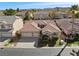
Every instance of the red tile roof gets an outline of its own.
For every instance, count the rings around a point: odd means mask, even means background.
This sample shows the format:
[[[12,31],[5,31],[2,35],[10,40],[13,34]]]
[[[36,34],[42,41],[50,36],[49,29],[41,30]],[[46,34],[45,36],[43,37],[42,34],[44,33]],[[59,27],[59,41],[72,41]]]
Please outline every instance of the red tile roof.
[[[41,30],[43,30],[43,32],[47,31],[52,33],[53,32],[60,32],[59,28],[55,25],[54,21],[44,20],[39,20],[41,21],[37,20],[35,21],[26,21],[26,22],[21,30],[23,32],[38,32],[42,29],[41,28],[38,27],[38,23],[44,24],[48,24]]]
[[[56,27],[56,23],[52,20],[34,20],[32,21],[26,21],[26,23],[24,25],[23,29],[21,29],[21,31],[26,32],[37,32],[41,29],[37,26],[39,24],[37,23],[42,24],[47,24],[43,29],[43,31],[47,31],[52,33],[53,32],[60,32],[57,26]],[[56,20],[57,24],[61,27],[59,28],[63,28],[61,29],[67,34],[71,33],[72,29],[72,23],[69,22],[71,21],[65,20],[59,19],[61,20]],[[78,31],[79,33],[79,26],[78,25],[74,25],[75,31]],[[77,21],[77,23],[78,23],[78,22]],[[50,24],[51,24],[51,25],[50,26]]]
[[[36,23],[31,21],[27,21],[24,25],[22,29],[20,30],[23,32],[39,32],[40,29],[37,27]]]

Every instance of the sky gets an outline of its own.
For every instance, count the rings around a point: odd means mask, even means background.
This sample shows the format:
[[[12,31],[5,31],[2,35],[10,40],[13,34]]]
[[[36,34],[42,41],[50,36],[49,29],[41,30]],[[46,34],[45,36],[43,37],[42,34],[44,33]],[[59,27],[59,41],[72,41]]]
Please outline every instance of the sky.
[[[61,7],[70,7],[72,5],[77,4],[79,3],[66,2],[0,2],[0,10],[9,9],[10,8],[15,9],[19,8],[20,9],[35,9],[33,8],[38,9],[48,8]]]

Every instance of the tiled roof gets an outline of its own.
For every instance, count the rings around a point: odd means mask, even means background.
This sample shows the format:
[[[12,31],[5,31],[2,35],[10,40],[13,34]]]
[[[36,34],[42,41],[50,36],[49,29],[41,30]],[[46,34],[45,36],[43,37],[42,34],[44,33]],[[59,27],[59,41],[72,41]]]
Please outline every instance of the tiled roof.
[[[36,12],[34,13],[34,17],[35,19],[40,18],[49,18],[49,15],[48,14],[50,13],[42,11],[40,12]]]
[[[72,23],[70,21],[64,20],[57,20],[58,25],[63,29],[61,30],[65,30],[63,31],[67,34],[71,33],[72,29]],[[77,20],[74,21],[78,23],[73,25],[74,29],[74,31],[79,31],[79,24],[78,26],[79,22],[79,21],[75,21]]]
[[[20,30],[23,32],[39,32],[40,28],[39,30],[39,27],[37,27],[36,23],[31,21],[27,21],[24,25],[22,29]]]
[[[40,30],[41,28],[38,27],[38,23],[41,24],[39,23],[44,24],[46,24],[46,26],[42,29],[44,33],[46,31],[53,33],[51,32],[60,32],[59,28],[55,25],[52,24],[55,22],[51,21],[53,22],[46,20],[36,20],[34,21],[26,21],[26,22],[21,30],[23,32],[36,32]]]
[[[54,32],[61,32],[58,27],[50,23],[48,24],[46,24],[48,25],[43,28],[43,32],[45,32],[45,31],[53,33]]]
[[[46,25],[43,29],[44,33],[46,31],[53,33],[51,32],[62,32],[60,30],[56,25],[56,23],[52,20],[35,20],[31,21],[26,21],[26,23],[25,23],[23,28],[22,31],[26,32],[30,32],[39,31],[40,29],[37,25],[39,24],[37,23],[42,24],[46,24]],[[57,24],[61,27],[59,28],[62,28],[63,31],[67,34],[71,33],[72,29],[72,23],[70,23],[70,19],[68,22],[68,19],[59,19],[61,20],[56,20]],[[74,23],[74,27],[75,29],[73,30],[78,31],[79,31],[79,25],[78,24],[79,24],[77,20],[77,24],[76,26]]]
[[[0,21],[4,21],[8,23],[9,24],[13,24],[16,19],[16,17],[14,16],[0,16]]]

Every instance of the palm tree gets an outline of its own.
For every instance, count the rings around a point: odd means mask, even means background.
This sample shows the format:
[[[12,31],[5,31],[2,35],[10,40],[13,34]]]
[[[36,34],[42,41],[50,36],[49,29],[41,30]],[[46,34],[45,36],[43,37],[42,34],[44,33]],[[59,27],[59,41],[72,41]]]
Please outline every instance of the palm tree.
[[[72,5],[70,9],[72,16],[72,29],[71,34],[73,34],[74,29],[74,25],[75,15],[75,11],[79,10],[78,9],[78,5]]]

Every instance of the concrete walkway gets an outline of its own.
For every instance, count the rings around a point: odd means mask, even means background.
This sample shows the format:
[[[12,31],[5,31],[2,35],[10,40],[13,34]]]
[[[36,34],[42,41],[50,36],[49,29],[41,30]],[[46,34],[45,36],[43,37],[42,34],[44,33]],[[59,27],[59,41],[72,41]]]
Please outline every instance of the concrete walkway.
[[[35,47],[34,46],[35,42],[19,42],[15,45],[17,46],[8,47],[11,48],[37,48]],[[4,48],[3,47],[5,48],[7,47],[4,47],[4,43],[2,42],[0,42],[0,48]],[[41,47],[44,48],[63,48],[64,44],[62,47]],[[69,47],[68,46],[65,48],[79,48],[79,46]]]
[[[21,42],[17,43],[17,45],[13,48],[36,48],[34,46],[34,42],[29,42],[25,43],[25,42],[20,43]]]
[[[17,46],[13,46],[9,48],[36,48],[34,46],[34,42],[26,42],[28,43],[23,42],[19,42],[15,45]],[[0,48],[4,47],[4,43],[2,42],[0,42]]]

